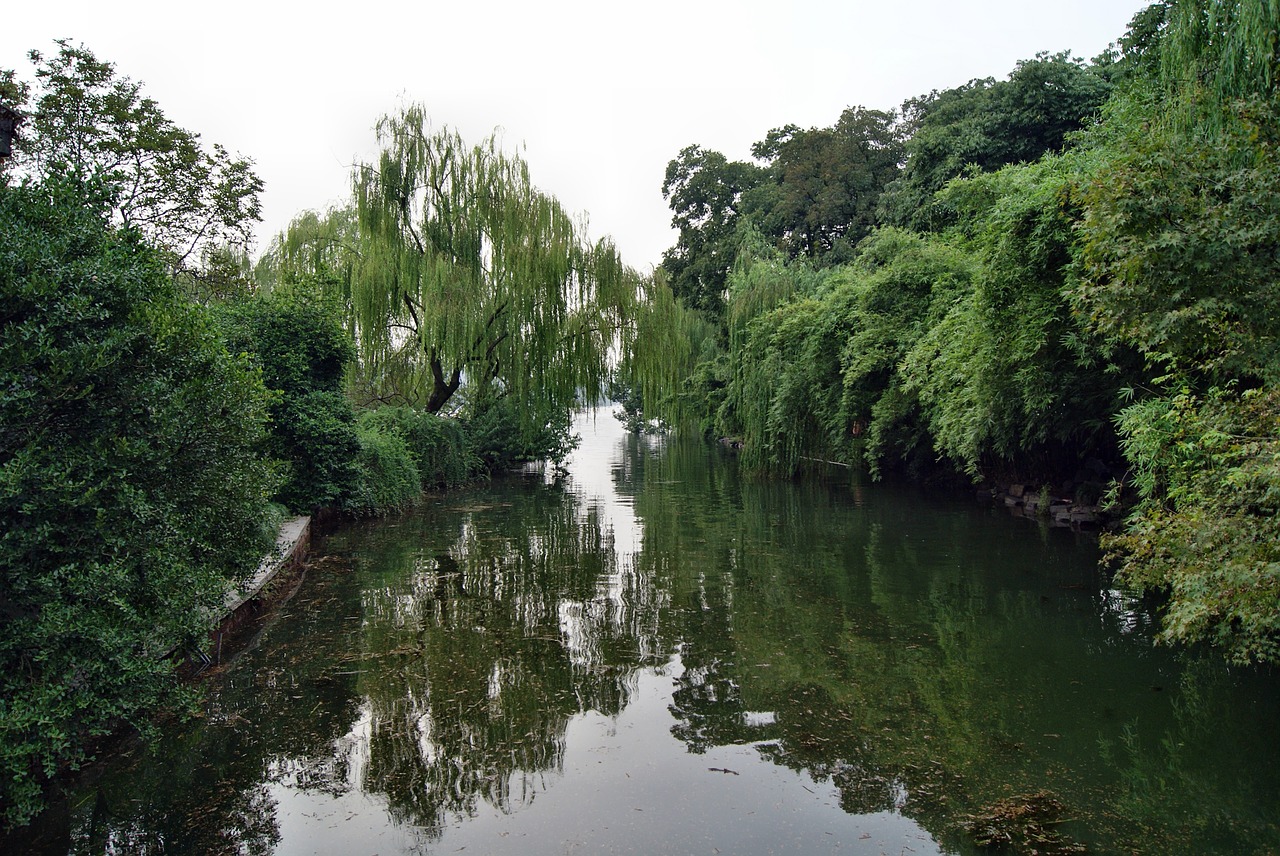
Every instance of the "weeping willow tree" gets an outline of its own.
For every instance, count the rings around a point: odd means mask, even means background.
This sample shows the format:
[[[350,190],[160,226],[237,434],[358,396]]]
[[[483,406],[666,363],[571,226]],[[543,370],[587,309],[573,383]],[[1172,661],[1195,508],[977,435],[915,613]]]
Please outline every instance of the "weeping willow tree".
[[[618,372],[619,378],[638,394],[646,418],[659,419],[671,425],[691,427],[707,418],[706,390],[693,378],[698,369],[714,357],[718,349],[715,326],[696,310],[688,308],[674,292],[664,271],[660,269],[643,284],[633,321],[622,338],[623,359]]]
[[[581,227],[554,198],[534,188],[524,159],[501,151],[496,136],[471,146],[451,129],[434,130],[421,107],[413,106],[380,121],[377,130],[381,153],[376,163],[361,164],[353,174],[357,244],[347,297],[363,367],[380,391],[397,394],[433,413],[458,409],[460,401],[480,409],[502,397],[513,403],[528,428],[601,391],[608,374],[610,353],[634,306],[639,281],[608,240],[587,244]]]
[[[254,276],[259,287],[267,291],[286,283],[311,283],[328,297],[347,305],[350,295],[350,286],[359,256],[358,247],[359,239],[354,208],[348,205],[332,208],[323,213],[307,210],[297,215],[285,230],[274,239],[255,267]]]
[[[1256,95],[1275,96],[1278,81],[1277,68],[1280,64],[1280,0],[1168,0],[1164,4],[1167,30],[1161,52],[1161,72],[1167,86],[1174,88],[1190,85],[1202,86],[1222,100]]]

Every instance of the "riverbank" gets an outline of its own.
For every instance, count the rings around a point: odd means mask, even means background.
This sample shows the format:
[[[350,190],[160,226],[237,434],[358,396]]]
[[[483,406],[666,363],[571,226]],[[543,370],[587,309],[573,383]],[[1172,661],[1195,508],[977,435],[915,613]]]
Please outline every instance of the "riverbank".
[[[258,596],[267,585],[283,571],[295,569],[304,561],[310,545],[311,516],[299,516],[286,521],[282,525],[277,536],[275,548],[263,558],[255,574],[244,587],[228,592],[221,619],[225,620],[246,603]]]
[[[246,629],[265,613],[269,613],[281,598],[281,583],[298,575],[309,555],[312,536],[312,516],[298,516],[285,521],[280,527],[274,548],[262,559],[256,572],[244,586],[233,589],[227,593],[222,613],[210,634],[209,653],[202,653],[195,662],[189,661],[184,672],[188,678],[200,675],[210,668],[222,665],[229,641],[234,649],[240,645],[234,640],[245,635]]]
[[[1022,484],[1014,484],[995,489],[979,489],[976,494],[979,501],[1003,505],[1015,516],[1045,521],[1052,527],[1080,529],[1101,529],[1113,520],[1098,504],[1081,502],[1070,496],[1055,495],[1045,487],[1035,491]]]

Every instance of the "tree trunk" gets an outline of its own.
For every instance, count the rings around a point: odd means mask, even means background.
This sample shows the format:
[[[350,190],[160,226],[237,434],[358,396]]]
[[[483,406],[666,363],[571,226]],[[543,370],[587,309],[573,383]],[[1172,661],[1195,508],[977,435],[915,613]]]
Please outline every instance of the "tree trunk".
[[[433,389],[426,405],[426,410],[433,414],[438,413],[451,398],[460,386],[461,369],[456,367],[447,381],[444,376],[444,370],[438,357],[433,354],[430,359],[430,366],[433,382]]]

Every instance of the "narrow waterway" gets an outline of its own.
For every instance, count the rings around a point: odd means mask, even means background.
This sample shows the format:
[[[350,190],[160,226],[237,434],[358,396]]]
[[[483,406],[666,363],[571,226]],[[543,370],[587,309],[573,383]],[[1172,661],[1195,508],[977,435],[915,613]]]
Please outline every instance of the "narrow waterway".
[[[1280,700],[1275,673],[1230,669],[1212,654],[1153,648],[1149,611],[1098,573],[1095,536],[1045,528],[964,499],[862,481],[840,469],[788,483],[750,480],[726,451],[695,442],[630,437],[603,411],[578,423],[584,441],[563,472],[535,471],[429,499],[412,515],[349,526],[321,540],[299,589],[229,668],[208,684],[210,703],[202,719],[166,726],[156,744],[93,770],[79,790],[41,821],[24,847],[45,853],[334,854],[480,853],[555,854],[977,853],[983,840],[1041,853],[1273,853],[1280,850]]]

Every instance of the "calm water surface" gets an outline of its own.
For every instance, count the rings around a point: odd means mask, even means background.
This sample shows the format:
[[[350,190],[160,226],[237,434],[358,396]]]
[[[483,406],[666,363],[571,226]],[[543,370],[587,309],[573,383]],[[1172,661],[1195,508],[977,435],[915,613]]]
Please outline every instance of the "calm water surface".
[[[533,472],[431,499],[406,517],[352,526],[320,541],[300,588],[225,673],[209,683],[210,702],[203,719],[166,728],[159,743],[104,766],[41,823],[23,848],[47,853],[334,854],[481,853],[556,854],[977,853],[979,840],[1008,840],[1013,852],[1272,853],[1280,851],[1280,758],[1274,728],[1280,708],[1275,674],[1232,670],[1212,656],[1152,648],[1149,611],[1098,575],[1096,538],[1042,527],[963,500],[860,481],[842,470],[783,484],[751,480],[718,447],[626,437],[606,410],[578,426],[585,439],[564,473]]]

